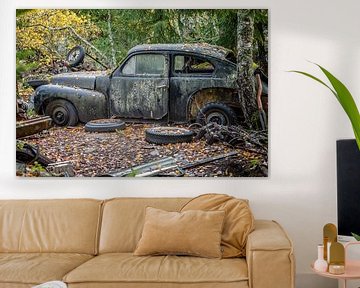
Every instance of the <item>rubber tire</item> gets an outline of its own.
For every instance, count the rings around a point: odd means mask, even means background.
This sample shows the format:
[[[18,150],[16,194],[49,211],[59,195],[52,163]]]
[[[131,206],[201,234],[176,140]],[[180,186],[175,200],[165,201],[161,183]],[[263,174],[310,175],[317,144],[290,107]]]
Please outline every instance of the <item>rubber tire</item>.
[[[108,123],[102,123],[90,121],[86,123],[85,127],[85,131],[90,132],[114,132],[117,130],[123,130],[125,127],[125,122],[118,120],[120,121]]]
[[[60,99],[56,99],[47,104],[45,108],[45,115],[46,115],[50,116],[55,124],[59,126],[75,126],[78,122],[79,121],[77,111],[73,104],[66,100]],[[56,113],[63,113],[64,115],[64,120],[59,120],[57,116],[56,117]]]
[[[85,56],[85,49],[81,46],[75,46],[69,51],[66,57],[66,61],[67,61],[70,67],[75,67],[83,63]],[[79,55],[74,60],[70,58],[72,53],[73,53],[77,50],[79,53]]]
[[[173,143],[190,142],[192,141],[194,134],[194,132],[186,129],[180,128],[175,128],[178,129],[184,130],[184,133],[180,134],[175,134],[167,133],[162,131],[158,131],[159,127],[156,128],[150,128],[145,130],[145,138],[148,142],[156,144],[166,144]],[[170,127],[163,127],[165,131],[166,129],[167,128],[172,128]]]
[[[35,161],[44,166],[46,166],[51,163],[53,163],[53,161],[48,158],[40,153],[38,149],[38,148],[33,145],[32,145],[25,143],[23,148],[17,148],[16,151],[16,160],[19,162],[24,163],[26,164],[35,162]]]
[[[197,114],[196,121],[196,122],[201,124],[204,125],[208,123],[207,119],[206,119],[210,114],[211,113],[215,112],[219,113],[224,117],[226,121],[222,123],[217,123],[226,126],[232,125],[236,124],[237,120],[237,115],[233,109],[227,105],[223,103],[219,102],[212,102],[203,106]]]

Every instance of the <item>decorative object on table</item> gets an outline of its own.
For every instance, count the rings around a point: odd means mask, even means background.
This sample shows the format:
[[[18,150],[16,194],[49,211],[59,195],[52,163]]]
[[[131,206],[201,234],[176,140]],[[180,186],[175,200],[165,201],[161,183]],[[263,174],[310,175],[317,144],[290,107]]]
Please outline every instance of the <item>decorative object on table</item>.
[[[331,243],[336,242],[337,242],[337,226],[331,223],[327,223],[323,228],[323,242],[324,256],[324,260],[325,260],[329,263],[330,263],[329,258],[330,260],[329,254]]]
[[[357,107],[352,95],[351,94],[344,84],[323,67],[315,63],[314,64],[318,66],[328,79],[331,83],[332,87],[331,87],[324,82],[318,78],[308,73],[300,71],[289,71],[304,75],[322,84],[330,90],[335,96],[343,108],[347,115],[352,125],[354,133],[359,150],[360,150],[360,114]]]
[[[326,272],[328,268],[328,264],[327,261],[324,260],[324,246],[323,244],[319,244],[318,247],[318,257],[314,264],[314,269],[321,272]]]
[[[337,242],[332,242],[334,243],[331,243],[330,251],[330,255],[329,268],[329,273],[334,274],[343,274],[345,271],[345,251],[344,247],[341,243]]]
[[[330,248],[330,253],[328,253],[328,270],[320,266],[319,262],[317,259],[311,266],[313,271],[320,276],[335,279],[342,282],[342,287],[347,288],[347,284],[348,280],[353,280],[360,279],[360,260],[355,260],[349,259],[349,246],[360,245],[360,241],[358,242],[349,242],[344,245],[338,241],[329,242],[329,237],[332,239],[337,239],[337,234],[335,238],[333,235],[336,230],[336,225],[328,223],[323,227],[324,235],[324,241],[326,237],[327,243],[331,243]],[[321,260],[321,251],[326,251],[326,249],[323,249],[323,245],[318,245],[318,259]]]
[[[67,287],[66,283],[65,283],[61,281],[49,281],[51,282],[47,282],[36,286],[31,287],[34,288],[67,288]]]

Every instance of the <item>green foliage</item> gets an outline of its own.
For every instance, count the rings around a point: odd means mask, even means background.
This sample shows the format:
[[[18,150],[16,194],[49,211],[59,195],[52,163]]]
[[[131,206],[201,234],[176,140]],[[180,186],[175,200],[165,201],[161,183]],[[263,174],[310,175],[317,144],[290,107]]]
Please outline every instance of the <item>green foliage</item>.
[[[360,241],[360,235],[353,233],[351,233],[354,238],[358,241]]]
[[[23,141],[17,140],[16,143],[16,149],[21,150],[24,148],[25,142]]]
[[[30,9],[17,9],[16,12],[16,17],[20,16],[32,10]]]
[[[72,46],[83,43],[72,34],[70,30],[61,28],[68,26],[74,28],[77,33],[96,47],[110,59],[114,50],[117,63],[123,59],[129,49],[137,44],[164,43],[207,43],[222,46],[236,52],[237,44],[236,34],[237,20],[237,10],[231,9],[216,10],[212,9],[95,9],[62,10],[58,9],[18,9],[16,13],[17,17],[17,51],[30,50],[34,52],[38,62],[50,63],[53,59],[57,59]],[[249,11],[255,15],[255,50],[262,53],[267,40],[264,34],[264,28],[267,32],[267,10],[255,9]]]
[[[332,87],[331,87],[324,82],[318,78],[308,73],[300,71],[289,71],[304,75],[320,83],[326,87],[332,92],[343,108],[349,119],[352,125],[357,144],[360,151],[360,114],[357,107],[355,102],[351,94],[344,84],[328,71],[320,65],[314,64],[320,68],[330,82]]]
[[[29,71],[37,68],[39,64],[38,63],[35,58],[36,54],[33,50],[27,49],[23,50],[21,50],[16,53],[16,79],[19,80],[21,79],[21,75]]]
[[[35,161],[31,167],[31,169],[30,169],[32,173],[36,174],[39,173],[40,175],[40,172],[46,172],[46,170],[41,164],[36,161]]]
[[[121,137],[124,136],[125,136],[125,134],[123,130],[121,129],[116,129],[115,131],[117,135]]]
[[[35,9],[31,10],[17,10],[16,25],[16,43],[17,53],[27,50],[33,52],[38,62],[49,65],[55,60],[65,56],[68,50],[83,38],[89,40],[95,38],[98,32],[97,27],[90,22],[86,16],[78,15],[71,10],[63,9]]]
[[[27,118],[29,119],[37,117],[38,115],[35,111],[34,109],[27,109],[26,112]]]
[[[222,46],[231,50],[236,51],[237,47],[236,30],[237,24],[237,10],[223,9],[225,10],[203,9],[138,9],[116,10],[90,9],[92,10],[75,10],[77,14],[89,17],[100,29],[101,33],[92,43],[109,57],[111,54],[111,45],[109,35],[109,13],[111,13],[111,31],[114,41],[114,49],[116,53],[115,57],[118,62],[125,57],[128,50],[134,46],[140,44],[165,43],[205,43]],[[266,38],[263,34],[264,26],[267,30],[267,10],[249,10],[256,15],[255,20],[256,28],[255,41],[264,44]],[[259,44],[254,48],[258,51]]]
[[[136,177],[139,173],[139,171],[135,169],[132,169],[131,167],[131,173],[127,174],[126,177]]]

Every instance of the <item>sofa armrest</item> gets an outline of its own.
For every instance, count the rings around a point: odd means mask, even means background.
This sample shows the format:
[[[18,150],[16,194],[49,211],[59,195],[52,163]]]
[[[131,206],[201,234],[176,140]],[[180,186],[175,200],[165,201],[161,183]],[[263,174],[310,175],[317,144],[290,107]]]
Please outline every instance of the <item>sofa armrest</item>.
[[[249,288],[267,288],[271,287],[284,288],[294,288],[295,286],[294,280],[295,268],[295,262],[293,252],[293,246],[291,241],[282,227],[277,222],[268,220],[255,220],[255,229],[248,237],[246,251],[246,258],[248,267],[249,281]]]

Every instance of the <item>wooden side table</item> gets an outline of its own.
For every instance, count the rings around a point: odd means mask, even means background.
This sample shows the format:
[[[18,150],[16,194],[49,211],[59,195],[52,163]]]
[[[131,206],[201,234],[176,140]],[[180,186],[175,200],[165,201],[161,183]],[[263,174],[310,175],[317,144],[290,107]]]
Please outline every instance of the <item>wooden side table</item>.
[[[360,279],[360,260],[348,260],[347,257],[347,249],[349,246],[356,245],[360,245],[360,242],[350,242],[346,244],[345,245],[345,272],[346,273],[337,275],[326,272],[322,272],[315,270],[313,264],[311,266],[312,270],[317,274],[323,277],[338,279],[339,281],[343,280],[343,288],[347,288],[347,281],[350,280]]]

